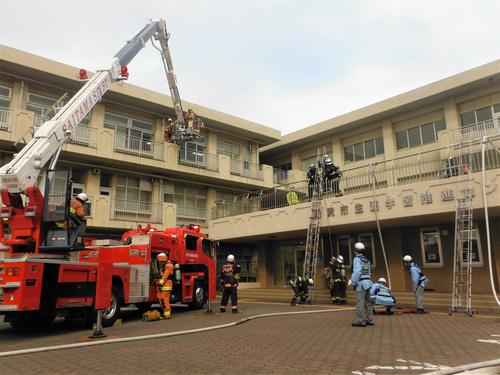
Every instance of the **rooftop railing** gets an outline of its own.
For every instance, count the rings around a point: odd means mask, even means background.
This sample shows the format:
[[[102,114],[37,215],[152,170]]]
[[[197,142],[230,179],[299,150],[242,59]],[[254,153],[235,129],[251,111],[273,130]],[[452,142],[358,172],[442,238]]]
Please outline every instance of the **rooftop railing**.
[[[344,170],[341,178],[324,183],[324,197],[338,197],[357,193],[383,189],[390,187],[402,186],[427,181],[457,177],[466,173],[475,173],[481,171],[481,143],[478,141],[471,144],[468,149],[453,146],[384,161],[363,166]],[[210,210],[210,219],[216,219],[283,207],[293,204],[298,204],[310,201],[310,194],[306,179],[292,184],[281,185],[271,189],[248,192],[236,197],[231,201],[217,201],[215,206]],[[485,163],[487,170],[500,169],[500,136],[486,144]]]
[[[0,108],[0,130],[4,130],[8,131],[10,127],[10,120],[12,111],[8,109],[6,109]]]
[[[500,134],[500,119],[498,118],[493,119],[462,127],[457,129],[453,129],[453,143],[458,144],[465,142],[472,141],[480,139],[485,136]]]
[[[262,165],[249,162],[250,161],[235,160],[231,160],[231,174],[241,175],[242,176],[255,179],[263,180]]]

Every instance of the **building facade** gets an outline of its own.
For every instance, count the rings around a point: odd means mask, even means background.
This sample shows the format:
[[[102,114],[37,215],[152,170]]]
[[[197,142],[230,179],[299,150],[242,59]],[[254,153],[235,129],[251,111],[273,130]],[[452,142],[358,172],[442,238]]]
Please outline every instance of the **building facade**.
[[[323,202],[319,267],[328,263],[332,255],[343,254],[348,271],[352,262],[354,242],[361,241],[367,247],[372,264],[374,279],[390,275],[393,289],[397,291],[411,290],[411,281],[402,264],[403,255],[410,254],[431,281],[429,288],[446,293],[452,290],[455,238],[455,208],[457,199],[467,186],[472,186],[473,223],[472,238],[473,293],[491,293],[484,206],[487,206],[494,283],[499,290],[500,254],[500,126],[500,59],[493,62],[287,135],[277,142],[261,149],[260,156],[262,162],[275,166],[289,166],[289,181],[277,188],[258,191],[248,195],[245,215],[222,215],[211,222],[210,229],[212,236],[246,252],[251,248],[258,253],[258,284],[262,287],[286,287],[290,278],[301,275],[311,211],[305,174],[311,164],[315,164],[319,155],[328,154],[343,171],[337,187],[331,184]],[[485,144],[485,177],[482,176],[481,147],[483,136],[489,136]],[[290,204],[286,194],[293,188],[299,199],[299,204]],[[486,204],[483,198],[483,186],[485,190]],[[220,207],[222,213],[229,207]]]
[[[408,253],[420,264],[431,281],[430,287],[438,292],[452,289],[456,199],[467,186],[473,186],[473,231],[472,245],[474,292],[489,293],[488,248],[492,256],[494,284],[499,288],[500,258],[500,124],[500,59],[493,62],[284,136],[274,129],[190,103],[183,102],[185,108],[192,108],[205,122],[201,139],[181,146],[164,141],[164,128],[168,118],[174,116],[171,97],[128,84],[113,87],[77,128],[63,150],[58,167],[71,170],[73,195],[85,191],[90,197],[88,224],[90,234],[97,237],[119,237],[124,230],[149,223],[158,228],[195,223],[204,226],[209,235],[222,243],[218,257],[220,264],[229,253],[235,254],[242,267],[241,285],[268,288],[286,287],[289,279],[302,273],[305,244],[311,211],[306,176],[307,168],[326,153],[344,172],[337,186],[330,185],[324,198],[318,268],[327,263],[332,255],[343,254],[349,270],[354,242],[362,241],[368,249],[375,278],[390,275],[394,291],[410,290],[410,281],[402,265],[401,258]],[[77,78],[79,69],[0,45],[0,163],[5,164],[30,140],[36,128],[83,85]],[[483,136],[488,136],[485,145],[484,168],[481,152]],[[293,187],[297,199],[291,201],[286,197]],[[489,224],[490,236],[488,242],[486,218]]]
[[[87,234],[94,237],[118,238],[124,230],[148,224],[158,228],[189,224],[201,224],[207,232],[210,211],[218,202],[235,201],[245,191],[274,187],[273,167],[259,164],[258,149],[281,138],[278,131],[255,123],[189,103],[184,102],[185,109],[192,108],[206,123],[199,140],[178,145],[164,141],[164,132],[167,119],[175,115],[169,96],[124,83],[111,88],[76,129],[68,143],[64,145],[57,168],[70,170],[73,196],[83,191],[90,197],[90,203],[87,215]],[[8,47],[0,45],[0,162],[4,165],[29,141],[43,121],[51,118],[84,84],[78,80],[78,69]],[[168,93],[168,85],[165,76],[165,88]]]

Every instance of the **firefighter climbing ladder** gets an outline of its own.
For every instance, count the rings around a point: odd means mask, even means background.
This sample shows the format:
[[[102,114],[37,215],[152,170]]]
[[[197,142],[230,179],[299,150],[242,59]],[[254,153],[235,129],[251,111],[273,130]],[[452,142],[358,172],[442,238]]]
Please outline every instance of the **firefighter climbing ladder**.
[[[324,166],[321,157],[321,151],[318,147],[316,163],[316,171],[311,199],[311,213],[307,236],[305,253],[303,271],[303,276],[306,280],[309,279],[315,280],[315,276],[319,245],[322,210],[323,182],[323,178],[322,180]],[[310,286],[309,295],[312,296],[313,286]],[[326,151],[326,148],[323,153],[323,155]]]
[[[467,179],[459,185],[456,203],[455,232],[454,255],[454,264],[452,298],[452,305],[449,311],[450,314],[454,312],[465,312],[468,316],[472,316],[472,247],[473,225],[473,209],[472,205],[473,191],[471,172],[472,162],[474,155],[472,150],[473,142],[470,140],[465,143],[462,141],[460,145],[459,164],[459,168],[462,168],[463,173],[468,175]],[[467,150],[468,157],[464,158],[463,152]]]

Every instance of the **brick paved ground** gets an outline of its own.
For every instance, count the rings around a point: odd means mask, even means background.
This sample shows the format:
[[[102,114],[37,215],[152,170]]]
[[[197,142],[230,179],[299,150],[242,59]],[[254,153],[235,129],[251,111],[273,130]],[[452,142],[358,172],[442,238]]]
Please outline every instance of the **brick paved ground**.
[[[240,374],[377,374],[424,373],[422,363],[451,366],[500,358],[500,344],[493,342],[500,336],[500,324],[498,318],[469,318],[456,315],[451,317],[441,314],[377,316],[373,327],[355,328],[350,325],[353,319],[353,310],[303,315],[292,315],[257,319],[229,328],[196,334],[120,344],[104,345],[4,358],[0,358],[0,373],[51,374],[85,373],[104,374],[116,373],[215,374],[235,373]],[[119,329],[108,330],[107,334],[125,336],[134,333],[146,334],[155,331],[166,331],[219,324],[233,320],[233,316],[227,314],[207,317],[190,312],[185,314],[178,313],[174,321],[149,323],[127,322]],[[259,313],[291,310],[290,306],[283,305],[249,304],[238,318]],[[4,351],[3,338],[0,334],[0,348]],[[49,341],[55,335],[49,335],[44,341]],[[82,336],[83,331],[70,334]],[[479,343],[478,339],[494,341]],[[303,310],[308,307],[299,306]]]

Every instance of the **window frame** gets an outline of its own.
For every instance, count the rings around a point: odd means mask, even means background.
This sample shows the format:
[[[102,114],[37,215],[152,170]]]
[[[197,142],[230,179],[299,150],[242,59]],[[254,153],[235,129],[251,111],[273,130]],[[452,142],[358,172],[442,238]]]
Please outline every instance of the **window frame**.
[[[423,262],[423,266],[429,268],[443,268],[444,266],[442,247],[441,234],[440,228],[437,226],[430,226],[428,227],[421,227],[419,231],[420,233],[420,245],[422,258]],[[439,263],[431,263],[427,262],[426,251],[424,243],[424,232],[432,233],[431,231],[437,234],[437,243],[438,247]]]
[[[438,136],[439,131],[446,130],[446,122],[444,118],[432,121],[421,124],[408,128],[402,130],[394,133],[396,140],[396,151],[404,150],[417,147],[421,147],[427,145],[438,142],[439,139]],[[430,125],[431,123],[432,125],[434,137],[434,141],[430,142],[424,143],[424,139],[422,131],[422,127]],[[420,140],[419,144],[414,145],[410,145],[410,140],[409,131],[418,128],[418,132]],[[398,137],[402,136],[404,139],[407,147],[399,147]],[[439,126],[436,125],[441,123],[445,126],[441,129],[437,129]]]
[[[377,157],[385,154],[384,142],[383,141],[383,136],[378,136],[380,137],[376,137],[362,140],[362,141],[350,144],[343,147],[344,151],[344,163],[350,163],[357,162]],[[367,157],[366,145],[369,141],[373,143],[374,152],[375,152],[374,156]],[[359,146],[357,145],[361,145],[363,152],[363,157],[359,159],[356,156],[355,150],[355,146]],[[352,160],[350,160],[346,157],[349,151],[352,156]],[[382,150],[379,150],[377,144],[379,139],[381,139],[380,143]],[[347,150],[350,149],[350,151]]]
[[[370,232],[365,232],[363,233],[358,233],[357,238],[358,242],[362,242],[360,237],[364,237],[368,236],[370,237],[371,255],[370,264],[371,262],[371,269],[377,268],[376,267],[376,260],[375,247],[374,234]]]
[[[7,110],[9,110],[11,105],[12,99],[12,88],[8,86],[2,85],[0,85],[0,89],[1,88],[8,90],[8,96],[5,96],[0,94],[0,102],[3,101],[9,102],[8,103],[8,107],[4,107],[0,106],[0,109]]]
[[[472,261],[471,264],[472,267],[482,267],[484,266],[482,250],[481,239],[480,233],[478,225],[477,225],[473,223],[473,227],[472,228],[475,234],[472,238],[473,241],[476,240],[479,260],[477,261]]]
[[[352,241],[351,237],[347,234],[343,234],[341,235],[337,235],[336,238],[336,243],[337,247],[336,249],[337,257],[340,253],[340,245],[339,241],[342,240],[347,240],[347,245],[348,247],[347,252],[347,256],[343,256],[349,259],[344,259],[344,263],[346,267],[352,265],[352,260],[353,256],[352,251]],[[348,260],[348,262],[345,261]]]

